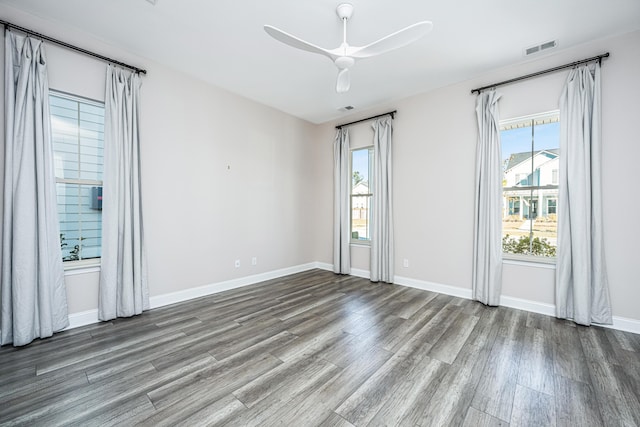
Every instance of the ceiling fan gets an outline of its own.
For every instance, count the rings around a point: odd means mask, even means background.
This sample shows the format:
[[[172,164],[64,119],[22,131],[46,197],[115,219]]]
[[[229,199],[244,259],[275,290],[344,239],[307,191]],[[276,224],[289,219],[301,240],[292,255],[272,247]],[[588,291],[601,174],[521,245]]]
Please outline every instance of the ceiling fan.
[[[382,54],[395,49],[403,47],[417,40],[425,35],[431,30],[433,25],[430,21],[421,21],[386,36],[365,46],[350,46],[347,42],[347,23],[353,13],[353,4],[343,3],[337,6],[336,13],[343,23],[343,43],[335,49],[325,49],[308,42],[270,25],[264,25],[265,31],[275,39],[292,47],[326,56],[334,62],[338,69],[336,88],[337,93],[343,93],[348,91],[350,86],[349,70],[354,64],[356,60],[370,57]]]

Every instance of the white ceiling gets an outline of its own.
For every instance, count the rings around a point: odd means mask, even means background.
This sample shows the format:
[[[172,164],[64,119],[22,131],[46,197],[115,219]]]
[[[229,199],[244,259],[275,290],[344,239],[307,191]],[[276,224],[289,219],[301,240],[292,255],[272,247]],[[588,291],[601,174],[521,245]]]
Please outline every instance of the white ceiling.
[[[345,94],[335,93],[336,68],[328,58],[291,48],[274,40],[263,31],[263,24],[270,24],[322,47],[333,48],[341,43],[341,24],[334,11],[340,0],[158,0],[155,6],[145,0],[0,0],[0,2],[50,20],[88,32],[109,43],[141,56],[183,71],[207,82],[314,123],[320,123],[341,117],[340,107],[351,105],[360,110],[475,77],[492,69],[524,61],[523,48],[557,38],[559,45],[555,51],[605,37],[640,29],[640,0],[350,0],[356,9],[349,25],[349,44],[364,45],[420,20],[430,20],[435,25],[431,33],[414,44],[386,54],[357,62],[351,71],[351,90]],[[142,68],[146,65],[142,59],[135,65]]]

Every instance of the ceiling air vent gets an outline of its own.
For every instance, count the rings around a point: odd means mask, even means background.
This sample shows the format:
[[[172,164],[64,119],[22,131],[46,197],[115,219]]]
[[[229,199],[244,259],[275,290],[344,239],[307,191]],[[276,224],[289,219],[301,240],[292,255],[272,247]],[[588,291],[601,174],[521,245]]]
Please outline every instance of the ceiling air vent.
[[[555,48],[557,45],[557,40],[553,40],[541,44],[539,45],[532,46],[524,49],[524,56],[528,56],[531,55],[550,49]]]
[[[354,107],[350,105],[346,106],[339,108],[339,111],[349,111],[354,109]]]

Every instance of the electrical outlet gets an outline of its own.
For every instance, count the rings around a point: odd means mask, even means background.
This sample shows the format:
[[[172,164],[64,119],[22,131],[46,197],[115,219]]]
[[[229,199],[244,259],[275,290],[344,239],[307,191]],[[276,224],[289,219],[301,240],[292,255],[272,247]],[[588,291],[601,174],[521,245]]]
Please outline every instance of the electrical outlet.
[[[257,257],[252,257],[252,258],[251,262],[253,266],[256,266],[257,264]]]
[[[408,259],[404,259],[403,262],[403,266],[404,268],[408,268],[409,267],[409,263]]]
[[[239,268],[241,264],[239,259],[235,260],[235,268]]]

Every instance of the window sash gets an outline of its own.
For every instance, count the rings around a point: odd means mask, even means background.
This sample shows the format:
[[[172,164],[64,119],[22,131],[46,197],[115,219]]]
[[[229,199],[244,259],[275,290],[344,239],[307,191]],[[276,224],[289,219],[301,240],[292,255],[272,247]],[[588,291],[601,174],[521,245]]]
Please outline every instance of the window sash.
[[[350,167],[350,171],[349,175],[351,180],[350,187],[350,216],[349,220],[350,234],[350,240],[352,244],[356,244],[369,245],[371,241],[370,235],[371,215],[371,201],[373,194],[371,191],[372,180],[373,152],[373,146],[357,148],[351,150]],[[367,160],[366,173],[363,179],[368,182],[367,193],[354,193],[356,185],[353,184],[354,164],[354,152],[367,152]],[[366,198],[365,218],[354,218],[354,212],[357,208],[354,207],[354,198]],[[354,238],[355,233],[364,229],[365,238]],[[357,230],[354,226],[354,220],[364,220],[364,224],[360,225]]]
[[[57,209],[59,213],[61,245],[65,266],[76,267],[100,258],[102,238],[100,202],[92,200],[94,196],[93,187],[103,187],[103,181],[97,178],[102,177],[104,141],[104,104],[99,102],[51,90],[49,100],[51,107],[50,112],[52,119],[52,133],[56,166]]]
[[[521,192],[525,191],[546,190],[556,190],[560,187],[557,185],[546,185],[542,186],[533,186],[511,187],[503,187],[503,194],[507,192]]]

